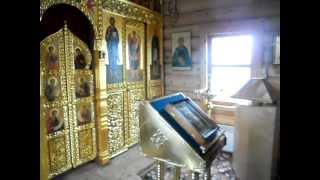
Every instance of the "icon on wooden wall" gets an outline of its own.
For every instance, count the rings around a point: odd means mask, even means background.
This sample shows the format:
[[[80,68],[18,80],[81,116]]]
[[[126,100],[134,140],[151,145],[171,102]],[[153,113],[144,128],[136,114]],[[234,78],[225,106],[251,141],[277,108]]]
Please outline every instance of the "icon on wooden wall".
[[[151,48],[151,57],[152,61],[151,68],[151,79],[153,80],[162,78],[161,77],[161,73],[160,56],[160,48],[158,32],[157,28],[155,28],[154,31],[154,33],[152,37]]]
[[[191,32],[183,32],[179,33],[173,33],[172,36],[172,53],[173,51],[172,60],[172,68],[176,70],[191,70],[192,65],[191,52]]]
[[[123,78],[122,73],[122,66],[120,60],[120,50],[119,46],[121,45],[120,40],[119,32],[115,25],[115,18],[110,16],[109,21],[109,25],[107,29],[105,37],[107,48],[107,55],[109,64],[107,66],[107,83],[121,83]]]
[[[45,90],[45,95],[48,101],[51,102],[53,101],[59,96],[60,92],[60,87],[59,82],[57,78],[52,76],[47,79],[47,82]]]
[[[46,60],[47,60],[47,66],[48,70],[57,70],[59,65],[59,58],[57,52],[57,51],[53,46],[49,46],[48,49]]]
[[[91,95],[91,91],[90,84],[86,78],[81,76],[77,79],[76,88],[76,97],[79,98],[83,97],[87,97]]]
[[[92,108],[90,104],[81,104],[78,109],[77,112],[77,116],[78,124],[81,125],[86,124],[91,122],[93,113],[92,112]]]
[[[47,122],[47,126],[48,134],[61,130],[64,128],[64,123],[62,115],[62,111],[61,113],[60,110],[56,108],[54,108],[50,110],[48,115]]]

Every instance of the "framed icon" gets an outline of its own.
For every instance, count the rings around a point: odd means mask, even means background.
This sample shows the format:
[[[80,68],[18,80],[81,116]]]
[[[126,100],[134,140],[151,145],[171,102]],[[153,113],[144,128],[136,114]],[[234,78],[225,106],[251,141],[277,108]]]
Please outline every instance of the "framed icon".
[[[84,103],[77,105],[77,119],[78,125],[82,125],[87,124],[92,122],[94,118],[93,105],[90,103]]]
[[[191,45],[191,32],[182,32],[178,33],[173,33],[171,39],[172,37],[172,68],[176,70],[191,70],[192,66]]]
[[[59,96],[60,94],[60,84],[58,78],[54,76],[49,76],[47,79],[47,80],[45,88],[45,95],[48,101],[51,102],[55,101]]]
[[[88,77],[84,76],[80,76],[76,78],[76,98],[88,97],[91,96],[92,90],[92,83]]]
[[[53,109],[48,110],[47,115],[47,130],[48,134],[50,134],[61,130],[65,128],[64,127],[63,113],[60,109],[56,108],[51,108]]]
[[[165,108],[166,112],[171,115],[174,120],[192,136],[197,143],[201,145],[205,145],[206,143],[206,139],[210,137],[214,134],[218,128],[218,126],[208,117],[206,113],[205,113],[196,105],[189,99],[184,99],[184,100],[173,103],[168,104]]]
[[[128,21],[126,25],[126,47],[127,51],[126,53],[126,57],[127,80],[130,82],[134,82],[143,81],[144,79],[144,48],[145,44],[144,41],[145,35],[144,26],[142,23],[138,23],[134,21]]]
[[[50,45],[47,49],[46,59],[47,65],[47,69],[50,70],[57,70],[59,67],[59,55],[58,57],[57,49],[52,45]]]

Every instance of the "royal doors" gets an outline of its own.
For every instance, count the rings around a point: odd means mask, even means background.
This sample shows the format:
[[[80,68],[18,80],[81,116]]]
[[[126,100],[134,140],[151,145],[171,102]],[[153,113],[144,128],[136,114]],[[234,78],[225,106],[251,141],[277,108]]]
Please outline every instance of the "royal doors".
[[[42,153],[41,158],[49,179],[69,169],[94,159],[96,156],[95,114],[94,103],[94,79],[92,67],[92,56],[90,51],[86,44],[73,34],[66,26],[62,29],[46,38],[40,44],[40,64],[41,80],[40,101],[41,139]]]

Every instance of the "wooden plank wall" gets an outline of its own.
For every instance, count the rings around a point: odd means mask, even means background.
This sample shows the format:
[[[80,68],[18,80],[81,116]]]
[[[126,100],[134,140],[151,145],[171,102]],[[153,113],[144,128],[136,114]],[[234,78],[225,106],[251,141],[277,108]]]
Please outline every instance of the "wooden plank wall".
[[[207,74],[207,61],[206,40],[209,35],[214,35],[222,33],[229,33],[250,32],[254,33],[256,42],[254,52],[252,66],[252,77],[261,77],[263,72],[262,67],[262,61],[267,60],[271,61],[272,55],[272,37],[274,32],[280,31],[280,0],[178,0],[178,7],[179,15],[176,22],[172,23],[170,17],[164,17],[164,51],[165,73],[165,91],[166,95],[178,92],[182,92],[193,99],[201,106],[201,102],[194,96],[193,91],[196,89],[206,88],[208,83]],[[171,69],[171,34],[175,32],[183,32],[186,31],[191,31],[192,36],[191,43],[191,51],[193,63],[193,68],[189,71],[176,71]],[[232,125],[235,119],[234,112],[228,112],[223,109],[223,113],[213,113],[212,116],[220,122],[225,121],[225,124]],[[280,76],[280,65],[271,65],[269,72],[269,76]]]
[[[181,91],[188,95],[192,96],[193,90],[197,89],[206,88],[207,84],[207,77],[206,69],[207,65],[206,44],[206,37],[211,34],[254,31],[258,35],[256,39],[259,42],[255,52],[252,75],[257,76],[262,73],[261,66],[261,61],[265,58],[271,58],[271,52],[270,47],[272,36],[272,32],[280,30],[280,0],[178,0],[178,5],[179,17],[175,23],[170,23],[170,17],[165,17],[164,30],[164,50],[165,72],[165,93],[169,94]],[[176,71],[171,69],[171,34],[175,32],[182,32],[184,31],[191,31],[192,35],[191,46],[193,65],[192,71]],[[280,67],[278,66],[269,70],[275,75],[279,75],[280,71]]]

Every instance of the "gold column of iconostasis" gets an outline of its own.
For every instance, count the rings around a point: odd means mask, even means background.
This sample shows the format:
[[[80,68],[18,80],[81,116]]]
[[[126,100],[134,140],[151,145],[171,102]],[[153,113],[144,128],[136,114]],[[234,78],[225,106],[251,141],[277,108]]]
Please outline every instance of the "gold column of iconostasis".
[[[94,79],[92,67],[92,55],[86,44],[70,32],[66,25],[57,32],[44,39],[40,44],[41,89],[40,96],[41,101],[40,106],[41,113],[40,116],[43,126],[42,131],[45,135],[41,140],[42,146],[46,146],[46,151],[41,157],[46,163],[48,178],[53,177],[73,167],[76,167],[95,158],[97,153],[96,146],[95,119],[94,96]]]
[[[163,95],[162,39],[162,22],[158,21],[151,25],[111,13],[107,11],[103,11],[103,17],[104,41],[102,46],[104,50],[104,57],[106,73],[106,97],[102,98],[100,104],[105,108],[101,110],[98,126],[98,132],[99,146],[106,148],[99,148],[99,161],[103,164],[109,159],[125,151],[131,146],[135,144],[139,141],[139,114],[138,112],[139,102],[145,99]],[[153,46],[153,52],[150,51]]]

